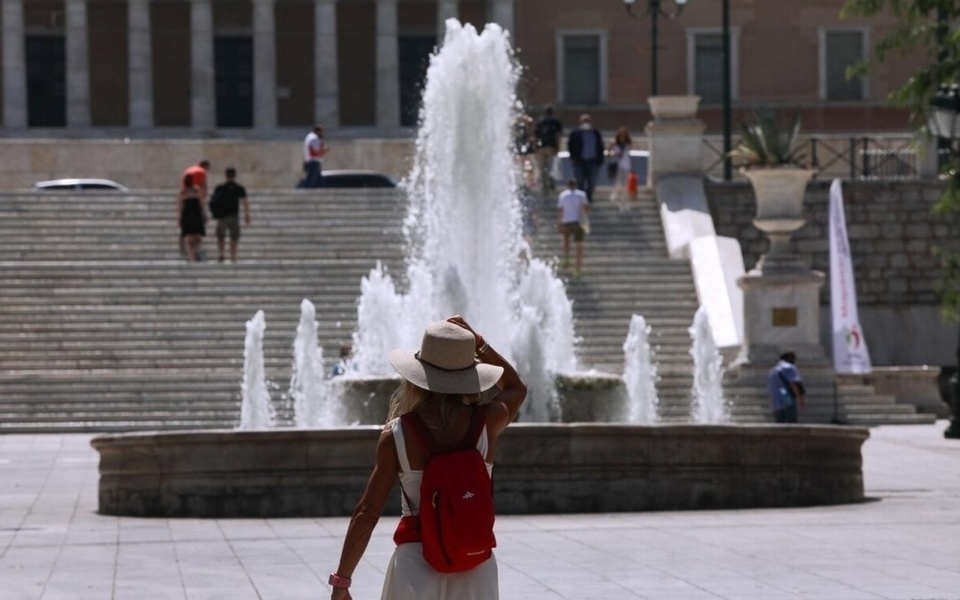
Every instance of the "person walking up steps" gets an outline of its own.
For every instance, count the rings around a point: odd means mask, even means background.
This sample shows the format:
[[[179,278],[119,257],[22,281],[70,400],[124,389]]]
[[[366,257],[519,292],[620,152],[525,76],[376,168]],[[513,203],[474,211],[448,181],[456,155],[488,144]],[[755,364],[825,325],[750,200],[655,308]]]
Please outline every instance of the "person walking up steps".
[[[544,108],[543,114],[534,127],[537,140],[537,158],[541,188],[541,193],[545,195],[554,193],[555,189],[552,173],[553,163],[557,156],[563,131],[563,124],[555,115],[553,106],[549,105]]]
[[[324,127],[318,123],[305,137],[303,143],[303,169],[304,175],[296,187],[303,188],[315,188],[322,187],[322,161],[327,152],[327,146],[323,138],[324,134]]]
[[[205,200],[200,188],[195,182],[192,175],[187,174],[183,177],[177,200],[177,216],[183,246],[188,262],[198,262],[200,254],[203,238],[206,234],[205,224],[207,220],[207,214],[205,206]]]
[[[578,188],[576,179],[570,179],[566,188],[558,197],[557,227],[563,238],[564,256],[562,266],[565,269],[569,267],[570,242],[571,236],[576,244],[575,268],[574,275],[579,277],[582,272],[583,246],[584,238],[587,232],[584,226],[589,214],[589,204],[586,194]]]
[[[401,485],[402,517],[393,538],[397,545],[387,566],[381,600],[498,600],[499,594],[497,559],[494,554],[492,487],[490,481],[499,434],[514,420],[528,392],[515,369],[459,316],[427,325],[420,348],[390,351],[389,360],[403,380],[391,399],[388,419],[377,444],[375,465],[364,492],[354,512],[345,537],[337,570],[329,576],[332,600],[351,600],[352,575],[363,555],[390,494],[398,479]],[[448,501],[427,504],[420,501],[437,484]],[[451,537],[438,536],[435,524],[459,543],[453,548],[442,544]],[[500,390],[489,402],[483,402],[484,391],[497,386]],[[441,470],[457,463],[470,468]],[[460,494],[447,494],[461,483]],[[456,548],[473,548],[471,552],[458,552]],[[445,551],[438,553],[438,542]]]
[[[620,127],[616,132],[615,138],[608,148],[608,153],[610,160],[608,167],[612,175],[611,179],[614,187],[611,197],[612,202],[621,210],[625,210],[631,195],[628,189],[628,179],[632,171],[632,165],[630,153],[632,148],[632,140],[626,127]]]
[[[571,132],[568,139],[568,146],[569,156],[578,187],[586,193],[588,201],[592,203],[596,180],[597,171],[604,162],[604,147],[601,133],[593,127],[591,118],[589,114],[583,114],[580,118],[580,127]]]
[[[244,187],[236,182],[236,170],[232,167],[225,170],[226,181],[216,187],[210,200],[209,207],[211,214],[217,221],[216,233],[218,248],[218,261],[222,263],[225,259],[225,238],[229,232],[230,241],[230,256],[231,262],[236,262],[238,244],[241,231],[239,219],[240,206],[242,202],[244,213],[244,225],[250,225],[250,209],[246,191]]]

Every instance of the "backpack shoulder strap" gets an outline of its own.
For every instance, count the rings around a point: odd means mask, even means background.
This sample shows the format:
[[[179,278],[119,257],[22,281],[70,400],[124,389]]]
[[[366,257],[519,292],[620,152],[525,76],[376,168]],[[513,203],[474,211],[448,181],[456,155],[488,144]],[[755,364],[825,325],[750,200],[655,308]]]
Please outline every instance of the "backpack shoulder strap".
[[[439,446],[431,434],[428,427],[420,415],[415,412],[411,412],[402,415],[401,420],[406,425],[420,444],[427,452],[429,456],[439,453],[440,449]]]
[[[782,372],[778,368],[777,374],[781,381],[784,385],[787,391],[791,398],[793,398],[795,394],[790,382]]]
[[[476,448],[480,437],[486,424],[486,406],[478,406],[473,409],[470,426],[461,445],[462,449]]]
[[[396,446],[401,472],[410,472],[411,470],[406,450],[406,444],[402,427],[399,419],[393,419],[390,423],[392,433]]]

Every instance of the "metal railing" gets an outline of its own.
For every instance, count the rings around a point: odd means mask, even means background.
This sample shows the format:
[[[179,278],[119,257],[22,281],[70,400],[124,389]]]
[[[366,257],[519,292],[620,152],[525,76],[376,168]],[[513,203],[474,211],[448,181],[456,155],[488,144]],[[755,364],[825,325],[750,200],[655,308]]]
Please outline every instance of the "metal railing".
[[[818,171],[816,177],[820,179],[831,179],[837,177],[859,181],[904,180],[917,179],[920,175],[920,151],[915,137],[907,135],[900,136],[893,135],[883,137],[861,136],[808,136],[802,143],[802,164]],[[704,142],[707,165],[706,172],[710,178],[722,179],[724,158],[721,141],[716,137],[704,138]],[[733,147],[737,145],[738,140],[734,140]]]

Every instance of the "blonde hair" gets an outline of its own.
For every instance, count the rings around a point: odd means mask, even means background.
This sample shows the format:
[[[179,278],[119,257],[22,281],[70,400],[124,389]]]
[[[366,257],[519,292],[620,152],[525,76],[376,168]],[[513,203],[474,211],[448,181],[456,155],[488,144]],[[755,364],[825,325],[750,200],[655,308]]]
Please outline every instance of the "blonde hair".
[[[446,394],[434,392],[421,388],[408,381],[404,380],[391,396],[387,420],[389,421],[416,410],[427,402],[440,402],[441,427],[445,428],[452,418],[453,409],[456,405],[454,400],[466,405],[480,404],[481,394]]]

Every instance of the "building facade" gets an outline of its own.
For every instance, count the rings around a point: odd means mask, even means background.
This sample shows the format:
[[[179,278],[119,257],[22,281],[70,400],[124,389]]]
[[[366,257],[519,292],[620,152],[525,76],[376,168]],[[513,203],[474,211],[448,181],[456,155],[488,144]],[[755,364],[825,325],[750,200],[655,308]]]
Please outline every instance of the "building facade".
[[[429,55],[438,43],[446,18],[458,18],[479,28],[491,21],[511,31],[524,72],[519,94],[532,111],[553,103],[568,120],[587,110],[604,129],[627,123],[634,128],[648,119],[646,99],[651,92],[652,27],[650,15],[636,20],[627,15],[622,0],[0,0],[2,79],[0,83],[0,134],[11,137],[63,130],[76,137],[94,137],[106,131],[177,132],[202,137],[236,131],[248,135],[265,135],[322,121],[330,130],[355,130],[371,136],[392,135],[416,124],[419,95]],[[842,20],[839,13],[844,0],[731,0],[732,92],[735,110],[763,104],[802,110],[806,131],[907,131],[907,113],[886,106],[887,94],[901,84],[926,56],[908,57],[883,65],[866,79],[847,80],[846,67],[864,57],[889,26],[883,20]],[[719,130],[722,81],[720,1],[689,0],[680,16],[658,18],[658,92],[663,95],[696,94],[702,97],[701,115],[711,130]],[[643,13],[649,3],[637,0],[636,13]],[[676,8],[670,0],[661,0],[665,11]]]

